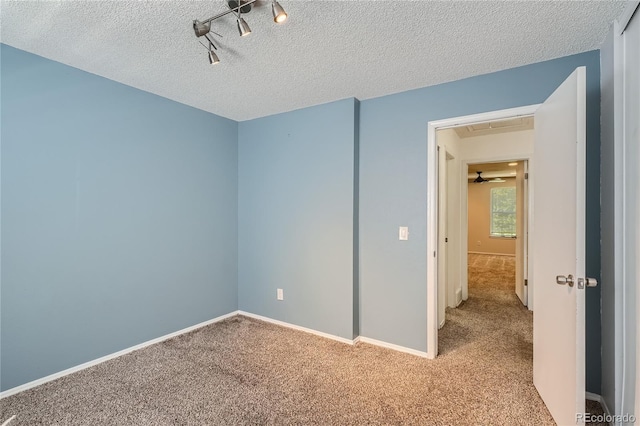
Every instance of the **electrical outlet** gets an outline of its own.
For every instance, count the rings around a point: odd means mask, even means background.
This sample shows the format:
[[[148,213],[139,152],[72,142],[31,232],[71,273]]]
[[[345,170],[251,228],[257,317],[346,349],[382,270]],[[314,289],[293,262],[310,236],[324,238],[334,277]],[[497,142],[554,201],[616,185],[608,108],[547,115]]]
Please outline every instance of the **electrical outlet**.
[[[277,291],[277,300],[284,300],[283,291],[283,289],[278,288]]]
[[[481,246],[481,242],[479,239],[476,243],[476,246]]]

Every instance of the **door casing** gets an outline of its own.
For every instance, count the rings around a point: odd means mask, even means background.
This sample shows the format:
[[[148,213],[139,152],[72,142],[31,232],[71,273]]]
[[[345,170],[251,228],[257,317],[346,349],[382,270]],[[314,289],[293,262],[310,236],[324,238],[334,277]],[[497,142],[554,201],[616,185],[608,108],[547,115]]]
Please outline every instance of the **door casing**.
[[[438,249],[438,156],[436,136],[437,130],[486,122],[533,115],[539,105],[532,105],[440,120],[428,122],[427,139],[427,260],[427,358],[433,359],[437,356],[438,348],[438,271],[437,267],[438,263],[437,253]],[[504,157],[496,156],[486,161],[504,161],[513,159],[512,154]],[[530,245],[532,240],[534,218],[532,216],[529,225]],[[531,200],[534,184],[532,175],[529,180],[529,196]],[[467,251],[466,241],[461,241],[461,250]],[[462,256],[463,267],[466,267],[466,256]],[[534,253],[529,252],[529,259],[530,263]],[[467,298],[464,292],[465,286],[463,281],[463,298]],[[532,300],[531,287],[528,300]],[[464,165],[460,168],[466,171],[468,169]],[[467,164],[478,161],[466,161]],[[465,219],[467,212],[463,212]],[[531,202],[528,209],[532,208]]]

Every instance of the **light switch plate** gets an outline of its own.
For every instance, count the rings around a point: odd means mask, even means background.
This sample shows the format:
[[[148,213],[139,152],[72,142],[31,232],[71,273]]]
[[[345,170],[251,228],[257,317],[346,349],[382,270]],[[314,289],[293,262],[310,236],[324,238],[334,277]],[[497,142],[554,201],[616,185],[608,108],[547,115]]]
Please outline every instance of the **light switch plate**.
[[[284,299],[283,294],[283,289],[278,288],[277,291],[277,300],[282,300]]]
[[[399,240],[408,240],[409,235],[408,228],[409,227],[401,226],[399,228]]]

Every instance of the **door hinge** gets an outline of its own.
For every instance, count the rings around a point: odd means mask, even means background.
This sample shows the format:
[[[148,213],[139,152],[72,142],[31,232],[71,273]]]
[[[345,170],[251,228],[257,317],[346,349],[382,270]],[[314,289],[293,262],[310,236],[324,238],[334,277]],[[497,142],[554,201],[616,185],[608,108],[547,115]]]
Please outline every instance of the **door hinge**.
[[[435,259],[436,255],[436,251],[433,252],[433,256]]]
[[[449,242],[448,241],[448,238],[445,237],[445,243]]]
[[[528,286],[528,279],[524,279],[524,286]]]
[[[528,172],[524,174],[524,178],[526,181],[529,177],[529,174]]]

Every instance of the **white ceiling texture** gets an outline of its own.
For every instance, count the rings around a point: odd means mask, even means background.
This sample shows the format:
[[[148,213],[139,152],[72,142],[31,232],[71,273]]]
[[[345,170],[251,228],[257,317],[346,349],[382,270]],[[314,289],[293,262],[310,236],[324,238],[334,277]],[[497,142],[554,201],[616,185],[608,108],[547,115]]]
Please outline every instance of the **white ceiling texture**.
[[[209,64],[206,50],[194,35],[192,24],[194,19],[203,20],[227,9],[225,0],[121,1],[1,1],[0,11],[2,43],[216,114],[240,121],[351,97],[363,100],[600,48],[611,22],[620,15],[626,6],[624,1],[317,1],[279,0],[290,17],[282,26],[273,22],[269,0],[261,0],[245,18],[253,32],[247,37],[240,37],[232,14],[213,22],[212,29],[224,36],[218,39],[220,63],[213,66]]]

